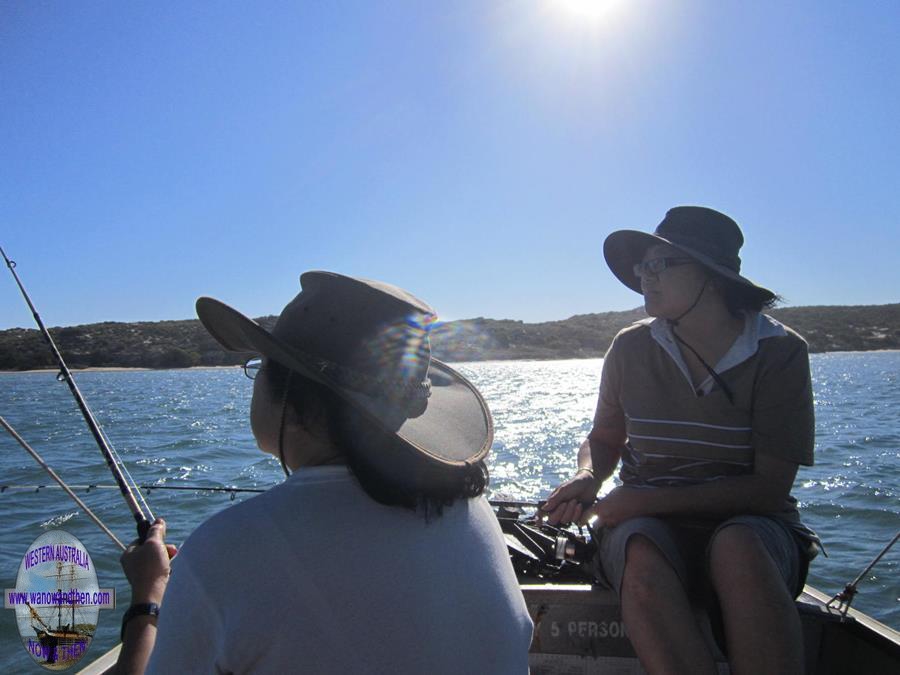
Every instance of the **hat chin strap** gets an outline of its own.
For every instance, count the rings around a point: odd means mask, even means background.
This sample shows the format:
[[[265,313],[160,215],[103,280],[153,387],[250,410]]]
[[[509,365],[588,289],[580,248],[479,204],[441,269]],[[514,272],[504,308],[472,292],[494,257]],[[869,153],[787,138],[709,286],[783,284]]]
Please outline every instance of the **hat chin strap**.
[[[707,276],[705,281],[692,304],[687,309],[674,319],[668,319],[669,324],[674,327],[678,325],[680,320],[684,318],[689,313],[695,309],[702,297],[710,281],[710,277]]]
[[[672,333],[677,341],[691,351],[722,391],[731,404],[734,404],[734,394],[721,377],[700,355],[694,348],[680,337],[674,330],[680,320],[695,308],[699,302],[710,280],[709,276],[701,288],[697,296],[691,306],[676,318],[667,320],[672,330]],[[702,395],[702,390],[697,390],[697,395]]]
[[[282,468],[287,478],[292,474],[286,465],[284,451],[284,437],[288,396],[292,372],[291,370],[287,370],[287,374],[284,385],[284,390],[282,398],[280,421],[279,425],[278,446],[278,457]]]

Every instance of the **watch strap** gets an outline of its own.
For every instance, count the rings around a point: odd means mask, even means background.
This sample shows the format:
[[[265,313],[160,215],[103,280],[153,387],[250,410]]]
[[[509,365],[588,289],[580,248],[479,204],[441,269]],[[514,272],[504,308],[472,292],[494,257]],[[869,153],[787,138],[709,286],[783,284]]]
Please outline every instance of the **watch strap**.
[[[123,616],[120,639],[124,640],[125,627],[130,620],[138,616],[153,616],[158,617],[160,610],[160,606],[156,603],[138,603],[130,606]]]

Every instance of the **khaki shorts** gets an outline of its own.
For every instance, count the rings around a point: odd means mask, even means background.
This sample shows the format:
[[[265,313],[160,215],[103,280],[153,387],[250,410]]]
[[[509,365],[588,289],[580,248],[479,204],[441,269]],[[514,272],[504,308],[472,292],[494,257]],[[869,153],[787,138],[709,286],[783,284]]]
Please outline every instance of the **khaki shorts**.
[[[678,518],[639,517],[626,521],[615,528],[605,528],[593,533],[595,540],[599,539],[597,567],[602,573],[597,580],[619,592],[624,571],[627,544],[632,535],[642,535],[656,545],[676,572],[692,598],[705,599],[711,592],[708,567],[709,544],[715,534],[727,526],[738,524],[748,526],[757,534],[774,562],[788,590],[797,598],[802,590],[808,569],[808,559],[802,548],[802,543],[789,526],[776,518],[744,514],[724,521],[702,521]]]

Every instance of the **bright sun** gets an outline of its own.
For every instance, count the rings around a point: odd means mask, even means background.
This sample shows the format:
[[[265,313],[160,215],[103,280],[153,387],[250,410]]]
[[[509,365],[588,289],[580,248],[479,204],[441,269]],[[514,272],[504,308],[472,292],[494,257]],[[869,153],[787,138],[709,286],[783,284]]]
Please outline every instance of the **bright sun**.
[[[554,0],[555,4],[563,11],[588,19],[598,19],[606,14],[617,2],[617,0]]]

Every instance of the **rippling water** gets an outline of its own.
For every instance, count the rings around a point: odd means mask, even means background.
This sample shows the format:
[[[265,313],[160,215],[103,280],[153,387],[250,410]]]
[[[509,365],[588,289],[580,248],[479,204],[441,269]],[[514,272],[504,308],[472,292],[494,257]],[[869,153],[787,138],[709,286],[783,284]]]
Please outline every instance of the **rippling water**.
[[[900,528],[900,420],[896,411],[900,410],[900,352],[814,354],[812,361],[817,421],[816,466],[800,470],[794,490],[806,522],[821,534],[830,557],[814,560],[808,582],[831,595],[857,576]],[[82,372],[75,377],[106,433],[140,484],[267,487],[282,479],[279,462],[257,451],[247,421],[251,384],[237,369],[139,372]],[[495,441],[490,461],[492,494],[525,499],[540,498],[574,470],[576,449],[591,425],[602,359],[540,362],[494,362],[458,364],[458,368],[479,385],[495,416]],[[0,374],[0,413],[70,484],[111,484],[110,476],[66,386],[55,381],[52,374]],[[0,495],[0,574],[4,588],[12,588],[21,558],[29,544],[46,529],[61,526],[82,540],[94,558],[101,586],[117,588],[119,610],[103,610],[88,661],[117,642],[119,619],[128,602],[128,587],[119,568],[117,550],[59,489],[37,491],[6,491]],[[147,496],[154,512],[167,518],[171,541],[181,542],[201,520],[229,505],[228,496],[156,490]],[[900,626],[900,581],[897,574],[900,551],[897,547],[864,579],[854,605],[895,628]],[[0,435],[0,485],[48,484],[49,478],[10,437]],[[93,490],[79,494],[123,540],[133,538],[133,523],[116,490]],[[19,670],[30,665],[18,641],[13,611],[0,611],[0,670]]]

